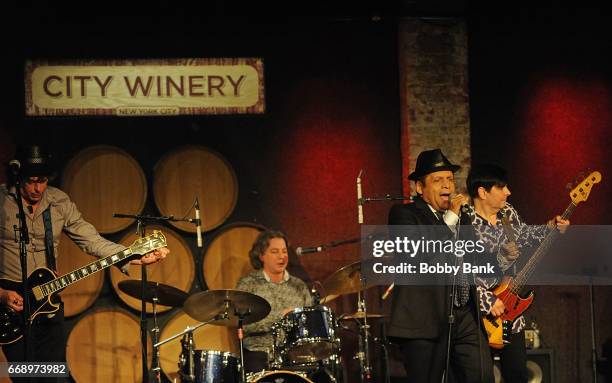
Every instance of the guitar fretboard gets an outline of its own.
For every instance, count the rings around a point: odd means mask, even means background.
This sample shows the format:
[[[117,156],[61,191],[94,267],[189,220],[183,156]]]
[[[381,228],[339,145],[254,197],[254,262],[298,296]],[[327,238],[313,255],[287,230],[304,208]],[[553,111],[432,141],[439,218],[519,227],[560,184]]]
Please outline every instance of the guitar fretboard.
[[[38,286],[41,290],[43,296],[45,297],[50,295],[90,275],[105,269],[127,258],[133,254],[131,249],[127,247],[127,249],[102,259],[97,260],[46,283]]]

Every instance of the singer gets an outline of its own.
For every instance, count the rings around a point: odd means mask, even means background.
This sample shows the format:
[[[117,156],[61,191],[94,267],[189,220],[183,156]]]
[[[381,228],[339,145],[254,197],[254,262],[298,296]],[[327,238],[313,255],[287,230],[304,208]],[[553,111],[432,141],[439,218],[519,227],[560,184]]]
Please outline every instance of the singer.
[[[287,313],[296,308],[312,305],[312,299],[309,289],[302,280],[289,274],[287,267],[289,259],[288,254],[288,241],[286,236],[282,231],[270,230],[261,233],[255,241],[249,253],[249,257],[252,265],[256,270],[240,279],[235,288],[256,294],[266,299],[271,304],[271,310],[268,316],[260,321],[244,326],[245,334],[244,346],[245,350],[245,368],[247,372],[256,372],[268,368],[267,362],[272,359],[270,354],[273,337],[271,331],[272,324],[278,321]]]
[[[468,275],[462,274],[463,278],[440,274],[433,276],[436,280],[435,285],[405,286],[396,284],[392,296],[392,308],[388,335],[401,349],[409,382],[426,383],[442,381],[448,356],[455,380],[461,382],[493,382],[493,367],[486,341],[480,329],[475,302],[475,289],[468,284]],[[451,163],[439,149],[421,152],[417,158],[416,169],[407,177],[414,182],[417,194],[413,203],[394,205],[389,214],[389,225],[418,225],[417,234],[428,239],[448,240],[453,238],[462,239],[474,239],[474,233],[467,216],[459,213],[465,197],[450,198],[455,191],[454,173],[461,168]],[[454,264],[453,256],[441,253],[428,256],[422,260],[430,264],[441,263]],[[448,341],[450,307],[454,312],[454,324]],[[458,282],[454,302],[450,298],[454,280],[465,282]],[[401,233],[390,227],[391,237],[400,237]],[[432,226],[440,227],[447,228],[436,231]],[[447,341],[451,351],[447,357]]]
[[[57,251],[62,232],[66,233],[82,250],[93,256],[104,257],[120,252],[126,247],[107,240],[100,236],[95,228],[83,219],[76,206],[66,193],[48,184],[55,174],[55,169],[52,158],[42,146],[29,144],[18,147],[17,158],[7,166],[8,183],[0,186],[0,278],[21,281],[20,244],[15,241],[14,226],[19,226],[18,216],[17,183],[20,192],[26,218],[29,241],[27,248],[27,270],[30,275],[36,268],[44,267],[56,271],[56,259],[60,256]],[[28,362],[65,362],[65,345],[63,321],[63,305],[58,311],[49,315],[40,314],[33,322],[29,339]],[[16,312],[24,312],[24,298],[21,291],[7,290],[0,288],[0,304],[4,305]],[[9,362],[24,361],[24,337],[15,342],[1,346]],[[161,248],[130,263],[137,264],[149,264],[163,260],[170,251],[166,248]],[[129,265],[123,265],[124,270]]]

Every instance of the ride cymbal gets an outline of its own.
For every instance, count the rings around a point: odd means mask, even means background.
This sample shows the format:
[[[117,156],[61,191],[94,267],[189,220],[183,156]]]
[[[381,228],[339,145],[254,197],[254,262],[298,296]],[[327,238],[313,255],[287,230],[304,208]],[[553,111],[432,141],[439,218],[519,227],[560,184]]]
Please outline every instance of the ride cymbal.
[[[267,300],[258,295],[241,290],[222,289],[218,290],[210,290],[193,294],[184,303],[183,307],[185,312],[194,319],[202,322],[206,322],[211,320],[220,314],[227,314],[227,318],[216,320],[210,324],[237,327],[239,319],[242,315],[243,319],[242,324],[247,324],[256,322],[264,318],[269,314],[271,307]]]

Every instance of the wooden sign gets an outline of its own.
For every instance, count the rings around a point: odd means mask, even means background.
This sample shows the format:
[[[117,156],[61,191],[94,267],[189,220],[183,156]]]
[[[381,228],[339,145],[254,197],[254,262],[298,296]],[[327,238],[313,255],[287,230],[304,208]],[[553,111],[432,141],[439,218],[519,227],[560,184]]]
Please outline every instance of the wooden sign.
[[[25,90],[26,114],[31,116],[80,115],[154,116],[210,114],[252,114],[265,112],[263,63],[261,58],[235,58],[197,59],[136,60],[100,60],[67,62],[27,61],[25,71]]]

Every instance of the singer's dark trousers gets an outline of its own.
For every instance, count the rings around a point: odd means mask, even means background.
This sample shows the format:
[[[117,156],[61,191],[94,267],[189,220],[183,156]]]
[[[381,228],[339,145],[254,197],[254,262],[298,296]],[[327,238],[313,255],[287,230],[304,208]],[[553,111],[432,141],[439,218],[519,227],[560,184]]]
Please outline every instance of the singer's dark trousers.
[[[494,383],[492,360],[487,341],[478,324],[472,304],[455,310],[455,323],[451,340],[450,361],[451,372],[449,376],[449,382],[464,383]],[[392,338],[392,341],[400,346],[407,375],[407,381],[417,383],[438,383],[442,381],[445,364],[447,338],[446,334],[438,339],[414,339]]]

